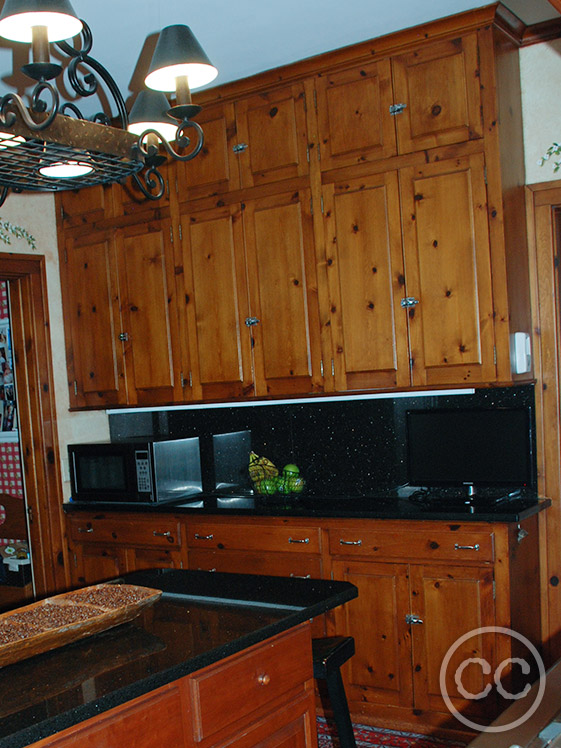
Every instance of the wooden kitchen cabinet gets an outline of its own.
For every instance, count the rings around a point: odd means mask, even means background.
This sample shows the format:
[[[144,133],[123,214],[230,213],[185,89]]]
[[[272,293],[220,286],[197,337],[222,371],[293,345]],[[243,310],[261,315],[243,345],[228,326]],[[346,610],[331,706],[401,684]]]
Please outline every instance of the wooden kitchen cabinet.
[[[119,338],[123,340],[126,378],[129,404],[156,404],[183,400],[186,396],[182,371],[188,371],[188,363],[183,363],[181,345],[179,337],[179,325],[175,292],[175,268],[172,247],[172,229],[170,220],[154,221],[120,229],[116,232],[117,255],[119,266],[119,293],[123,328]]]
[[[65,314],[66,352],[70,403],[71,407],[103,407],[125,403],[127,398],[125,381],[123,345],[119,340],[122,328],[118,294],[117,263],[114,232],[108,230],[76,236],[72,234],[65,236],[65,244],[60,266],[61,270],[63,299]]]
[[[323,391],[322,360],[316,269],[310,209],[310,194],[308,189],[245,201],[242,205],[233,205],[183,213],[181,217],[182,255],[176,264],[183,270],[179,275],[182,321],[191,350],[193,390],[202,399],[266,395],[302,394]]]
[[[80,513],[67,517],[67,535],[69,547],[70,570],[73,587],[96,583],[117,577],[129,571],[154,568],[187,568],[187,558],[183,529],[178,519],[166,514],[150,517],[117,513]]]

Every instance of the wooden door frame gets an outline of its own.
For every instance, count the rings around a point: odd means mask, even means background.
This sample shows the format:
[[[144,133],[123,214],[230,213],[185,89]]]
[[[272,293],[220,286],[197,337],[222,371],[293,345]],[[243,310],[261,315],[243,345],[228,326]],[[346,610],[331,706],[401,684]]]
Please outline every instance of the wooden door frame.
[[[556,212],[561,211],[561,180],[531,185],[526,188],[532,316],[532,345],[536,383],[536,415],[539,494],[551,498],[552,506],[540,515],[540,548],[542,619],[542,633],[544,644],[544,654],[548,665],[561,658],[561,383],[561,280],[559,267],[561,246],[560,237],[556,235],[561,219],[556,220]]]
[[[37,598],[68,588],[62,505],[62,489],[54,392],[45,264],[45,257],[0,252],[0,278],[9,282],[12,342],[18,404],[18,419],[23,472],[28,513],[35,591]]]

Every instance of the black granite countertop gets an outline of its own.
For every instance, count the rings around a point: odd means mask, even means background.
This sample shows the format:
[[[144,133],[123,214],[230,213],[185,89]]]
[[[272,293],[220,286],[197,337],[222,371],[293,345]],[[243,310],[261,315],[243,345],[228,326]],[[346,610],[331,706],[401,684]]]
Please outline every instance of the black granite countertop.
[[[96,502],[70,502],[64,505],[65,511],[70,512],[86,510],[170,513],[201,515],[210,514],[249,516],[267,516],[329,518],[361,518],[398,520],[430,520],[476,522],[518,522],[550,506],[551,499],[537,499],[534,495],[523,494],[497,501],[483,497],[472,500],[446,495],[436,497],[423,495],[419,496],[400,497],[391,493],[380,492],[369,496],[311,496],[307,495],[282,497],[276,496],[211,496],[201,495],[161,504],[147,504]]]
[[[0,703],[0,748],[21,748],[119,705],[260,642],[356,597],[358,591],[350,583],[163,569],[131,573],[118,580],[163,590],[160,600],[131,622],[49,652],[1,668]]]

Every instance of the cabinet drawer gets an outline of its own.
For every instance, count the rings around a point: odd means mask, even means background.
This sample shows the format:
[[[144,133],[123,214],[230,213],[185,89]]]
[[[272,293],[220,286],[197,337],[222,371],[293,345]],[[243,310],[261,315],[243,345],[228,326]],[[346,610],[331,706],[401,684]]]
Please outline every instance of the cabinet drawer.
[[[365,556],[369,558],[400,558],[409,560],[426,559],[449,559],[455,562],[464,560],[475,561],[492,561],[494,557],[494,537],[492,532],[471,532],[467,530],[457,531],[427,530],[420,532],[389,532],[348,528],[329,530],[329,547],[331,555],[358,556]]]
[[[238,723],[252,713],[261,709],[274,700],[293,689],[300,687],[313,676],[310,630],[306,627],[259,646],[245,655],[237,656],[228,663],[205,669],[204,674],[191,676],[190,685],[194,737],[197,743],[235,722],[238,730]]]
[[[320,552],[320,527],[300,526],[282,527],[256,524],[246,525],[235,524],[231,525],[215,524],[211,522],[195,522],[188,525],[187,541],[189,548],[213,548],[239,550],[302,552],[315,554]]]
[[[321,557],[304,554],[280,553],[264,553],[242,551],[198,550],[189,551],[189,569],[250,574],[259,574],[276,576],[321,578]]]
[[[109,542],[113,545],[118,544],[139,546],[176,547],[181,546],[181,530],[179,521],[174,518],[164,517],[160,519],[156,517],[151,518],[149,522],[138,519],[130,520],[116,520],[112,518],[88,518],[72,517],[69,521],[70,537],[77,542]]]

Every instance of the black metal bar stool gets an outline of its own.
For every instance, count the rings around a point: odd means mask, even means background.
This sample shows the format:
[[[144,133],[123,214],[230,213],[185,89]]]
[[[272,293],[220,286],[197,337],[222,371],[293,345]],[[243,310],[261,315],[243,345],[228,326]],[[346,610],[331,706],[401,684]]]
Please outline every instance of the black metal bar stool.
[[[353,656],[355,652],[355,645],[353,637],[333,636],[334,637],[316,638],[312,639],[313,665],[314,679],[325,680],[341,748],[356,748],[356,744],[346,696],[340,670],[341,665]]]

